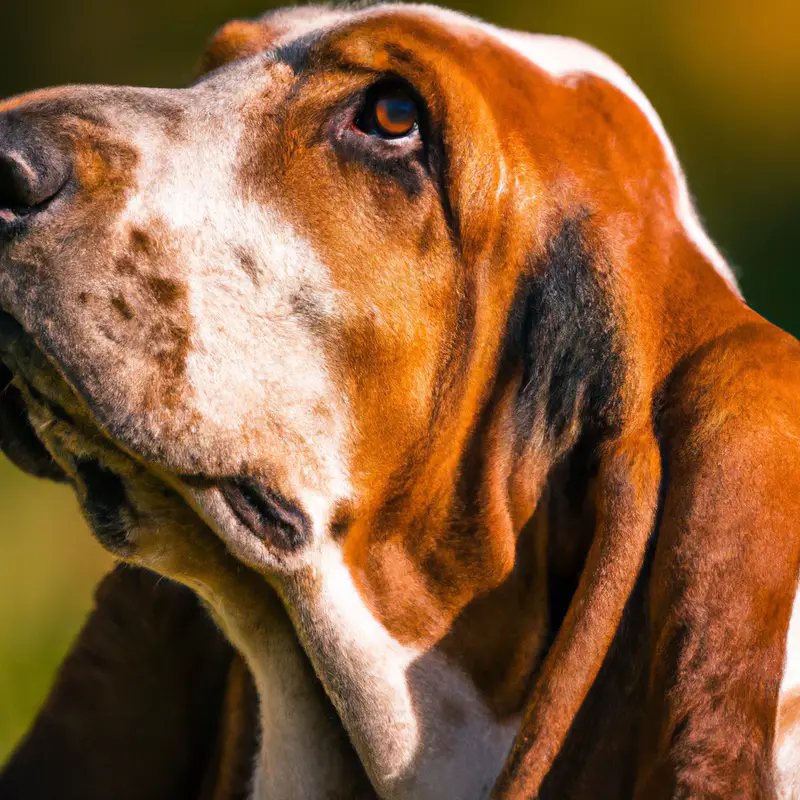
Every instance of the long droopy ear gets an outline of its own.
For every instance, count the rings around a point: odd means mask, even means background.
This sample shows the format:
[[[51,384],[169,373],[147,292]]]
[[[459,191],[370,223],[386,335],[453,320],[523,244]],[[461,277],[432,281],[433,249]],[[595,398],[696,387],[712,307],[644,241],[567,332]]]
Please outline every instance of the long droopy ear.
[[[514,429],[519,445],[508,487],[525,487],[535,503],[557,464],[589,456],[596,465],[594,531],[577,589],[532,687],[515,744],[494,790],[494,798],[536,797],[606,657],[643,563],[656,519],[661,481],[661,457],[653,426],[653,407],[659,355],[651,322],[636,317],[640,297],[653,270],[660,270],[677,228],[671,218],[678,183],[658,134],[637,105],[610,83],[580,71],[562,80],[507,49],[479,52],[482,66],[465,64],[491,110],[496,147],[502,153],[493,190],[454,197],[452,206],[461,212],[462,234],[474,219],[490,220],[496,250],[485,259],[505,271],[517,263],[515,297],[507,306],[512,323],[506,336],[518,382]],[[471,183],[456,155],[449,166],[462,187]],[[475,205],[479,200],[501,212],[492,216]],[[486,170],[473,170],[472,183]]]
[[[597,493],[598,501],[595,533],[578,586],[552,647],[548,653],[526,705],[522,724],[511,754],[494,791],[494,798],[534,798],[565,740],[571,724],[597,676],[622,617],[623,611],[640,571],[656,512],[660,471],[657,446],[649,432],[641,430],[608,445],[601,459]]]
[[[522,725],[507,765],[495,789],[495,797],[534,798],[564,742],[569,729],[605,659],[640,570],[656,515],[661,475],[660,455],[648,406],[632,401],[628,385],[636,366],[629,361],[620,338],[625,336],[603,268],[600,246],[592,243],[591,218],[566,218],[548,242],[543,253],[522,278],[514,306],[511,342],[521,361],[516,413],[522,451],[511,486],[531,481],[539,487],[548,480],[542,469],[584,458],[596,464],[594,532],[579,584],[526,703]]]

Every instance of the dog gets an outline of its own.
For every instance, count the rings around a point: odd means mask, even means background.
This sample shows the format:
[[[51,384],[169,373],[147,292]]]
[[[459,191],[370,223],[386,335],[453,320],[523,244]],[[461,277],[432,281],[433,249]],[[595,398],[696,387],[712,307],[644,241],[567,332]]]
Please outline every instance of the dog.
[[[97,538],[123,562],[150,569],[195,591],[248,666],[259,698],[260,729],[252,797],[531,798],[793,797],[800,789],[800,622],[794,612],[800,550],[800,354],[797,342],[746,307],[731,271],[699,223],[674,150],[652,106],[621,68],[597,51],[572,40],[511,32],[429,5],[379,5],[360,9],[304,7],[228,24],[210,42],[202,77],[183,91],[74,86],[31,93],[0,105],[0,293],[3,363],[12,383],[5,394],[4,448],[24,468],[72,483]]]

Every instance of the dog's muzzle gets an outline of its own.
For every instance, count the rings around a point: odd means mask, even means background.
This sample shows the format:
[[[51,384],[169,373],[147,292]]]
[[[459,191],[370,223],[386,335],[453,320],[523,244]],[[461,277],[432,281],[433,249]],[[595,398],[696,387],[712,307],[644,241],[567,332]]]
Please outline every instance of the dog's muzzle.
[[[65,186],[71,175],[70,159],[57,143],[19,110],[13,109],[0,114],[0,250],[10,240],[23,235],[32,219],[47,207]],[[13,384],[16,361],[31,353],[35,345],[19,323],[11,315],[0,309],[0,448],[17,466],[34,475],[55,480],[64,480],[65,476],[36,435],[30,422],[21,392]]]

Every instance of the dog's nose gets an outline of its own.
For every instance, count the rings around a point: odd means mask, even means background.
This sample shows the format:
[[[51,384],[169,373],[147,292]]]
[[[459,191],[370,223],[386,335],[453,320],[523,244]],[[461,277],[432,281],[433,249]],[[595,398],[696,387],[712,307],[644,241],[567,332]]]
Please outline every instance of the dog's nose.
[[[71,174],[69,158],[58,143],[23,113],[10,111],[0,114],[0,232],[11,229],[22,220],[41,209],[56,196]]]

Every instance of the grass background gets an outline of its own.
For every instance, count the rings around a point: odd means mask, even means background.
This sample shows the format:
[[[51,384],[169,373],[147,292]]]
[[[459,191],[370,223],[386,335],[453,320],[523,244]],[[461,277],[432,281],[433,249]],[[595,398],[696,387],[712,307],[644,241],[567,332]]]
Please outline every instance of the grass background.
[[[110,559],[89,534],[70,490],[27,477],[0,456],[0,762],[24,730],[42,699],[56,667],[66,651],[90,605],[93,586],[110,564]]]
[[[476,0],[452,4],[504,26],[577,36],[605,50],[624,66],[654,102],[678,148],[707,227],[740,274],[745,295],[755,308],[788,331],[800,332],[800,2],[794,0],[536,0]],[[111,562],[88,534],[68,490],[23,477],[0,457],[0,762],[29,723],[52,678],[52,674],[90,606],[92,587]],[[0,0],[0,98],[42,86],[76,82],[117,83],[178,86],[188,81],[207,35],[229,18],[258,14],[269,4],[254,0],[81,0]]]

